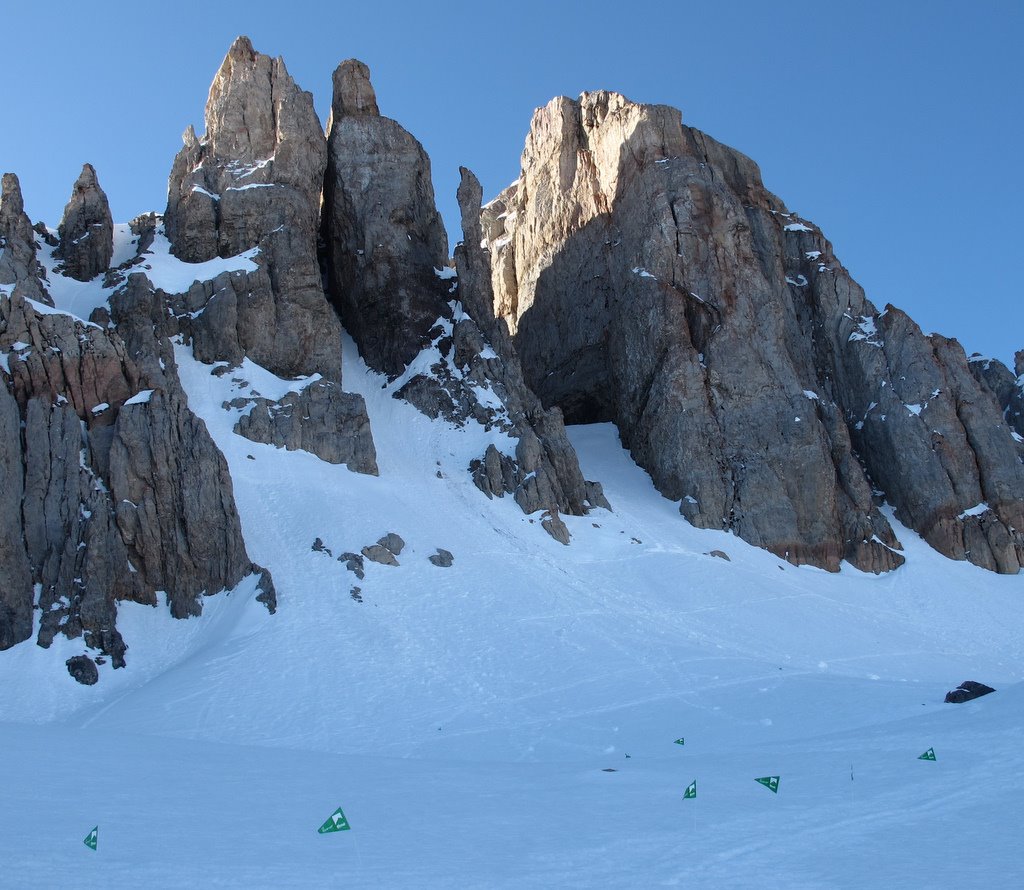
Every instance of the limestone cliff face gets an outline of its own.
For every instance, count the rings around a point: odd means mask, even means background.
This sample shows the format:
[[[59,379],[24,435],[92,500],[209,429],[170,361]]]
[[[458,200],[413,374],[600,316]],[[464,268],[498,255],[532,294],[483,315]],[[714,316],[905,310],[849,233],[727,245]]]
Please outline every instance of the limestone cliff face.
[[[1016,572],[1024,558],[1024,474],[1014,441],[987,387],[978,385],[956,341],[925,337],[903,312],[876,309],[838,261],[825,237],[766,190],[752,160],[681,123],[678,110],[636,104],[615,93],[599,92],[553,101],[535,113],[517,181],[483,210],[483,240],[489,250],[495,314],[508,325],[529,383],[547,405],[560,405],[570,421],[613,420],[633,455],[688,520],[701,527],[725,528],[790,560],[837,570],[843,558],[866,570],[883,571],[901,564],[898,541],[876,505],[881,496],[896,508],[896,515],[942,552],[998,571]]]
[[[309,93],[299,90],[282,61],[256,52],[246,37],[235,40],[211,87],[206,109],[206,134],[198,139],[190,126],[171,170],[165,224],[175,255],[189,263],[230,256],[258,247],[261,270],[224,295],[235,323],[234,336],[220,337],[228,354],[217,357],[233,362],[241,352],[270,370],[286,377],[317,373],[337,382],[341,379],[340,323],[324,296],[316,251],[321,190],[326,163],[326,142]]]
[[[396,122],[380,115],[366,65],[350,59],[336,69],[324,197],[323,238],[332,297],[368,365],[395,380],[419,356],[433,354],[427,371],[409,376],[395,393],[429,415],[460,424],[472,420],[509,435],[516,445],[505,453],[492,444],[469,469],[478,486],[490,497],[510,493],[525,512],[545,511],[543,526],[556,538],[568,544],[568,531],[558,513],[583,514],[592,506],[607,506],[599,485],[584,481],[558,409],[545,410],[527,386],[510,340],[492,327],[489,277],[478,273],[487,263],[477,252],[457,251],[458,270],[468,276],[464,285],[447,265],[447,238],[435,205],[428,158],[421,145]],[[479,228],[480,189],[467,170],[459,199],[464,205],[463,218]]]

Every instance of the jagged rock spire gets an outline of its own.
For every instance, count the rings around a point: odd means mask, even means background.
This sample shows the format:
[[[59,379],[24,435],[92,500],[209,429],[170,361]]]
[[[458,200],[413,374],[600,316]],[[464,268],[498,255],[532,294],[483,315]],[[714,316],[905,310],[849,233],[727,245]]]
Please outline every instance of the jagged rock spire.
[[[107,197],[100,186],[94,169],[91,164],[86,163],[73,187],[71,198],[65,208],[58,230],[60,242],[56,255],[64,261],[64,274],[81,281],[87,281],[108,269],[113,253],[113,223]]]
[[[398,123],[379,114],[366,65],[349,59],[335,70],[323,212],[323,232],[331,294],[365,361],[373,368],[395,377],[421,349],[428,331],[445,306],[447,289],[434,274],[448,263],[447,237],[435,204],[429,159],[419,142]]]
[[[351,115],[379,115],[374,88],[371,83],[369,69],[366,64],[356,59],[348,59],[339,65],[333,74],[333,91],[332,112],[334,116]]]
[[[335,381],[341,381],[340,322],[324,296],[317,254],[317,240],[321,194],[326,163],[326,141],[310,95],[298,88],[282,61],[256,52],[247,37],[239,37],[232,45],[213,82],[206,107],[206,134],[200,139],[189,126],[171,172],[165,218],[167,234],[177,257],[193,262],[234,255],[258,246],[261,271],[243,282],[233,281],[219,307],[219,326],[230,325],[230,329],[211,332],[223,349],[205,358],[237,362],[244,354],[276,373],[288,376],[318,372]]]

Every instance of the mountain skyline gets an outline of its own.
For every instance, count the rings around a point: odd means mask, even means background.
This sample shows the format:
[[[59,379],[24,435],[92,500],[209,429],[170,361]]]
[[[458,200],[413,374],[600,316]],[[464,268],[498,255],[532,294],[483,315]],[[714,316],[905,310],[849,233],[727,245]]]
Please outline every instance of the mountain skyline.
[[[261,51],[284,58],[300,87],[312,92],[320,121],[327,123],[331,71],[342,58],[357,57],[369,64],[385,115],[404,123],[431,155],[438,204],[453,248],[460,232],[455,194],[459,164],[475,170],[489,200],[514,179],[531,112],[555,96],[609,88],[637,101],[682,107],[684,123],[703,129],[758,161],[768,187],[830,234],[838,255],[876,303],[893,302],[924,327],[959,339],[966,348],[1011,363],[1024,321],[1019,289],[1007,263],[1022,235],[1013,209],[1024,197],[1018,179],[989,173],[1011,167],[1022,124],[1006,112],[1005,97],[1020,80],[1011,55],[1024,30],[1024,16],[1016,4],[992,4],[968,16],[955,4],[859,5],[856,11],[817,10],[812,20],[796,8],[767,10],[741,2],[713,12],[691,5],[669,10],[647,3],[632,7],[628,32],[612,27],[614,5],[591,4],[586,17],[525,2],[511,16],[478,15],[470,4],[453,3],[436,12],[405,3],[372,9],[353,7],[326,19],[301,1],[283,21],[271,3],[250,3],[244,24],[232,10],[205,8],[198,29],[193,4],[149,11],[144,19],[68,6],[56,22],[40,9],[19,8],[9,11],[7,61],[13,70],[33,71],[32,90],[12,92],[8,114],[23,123],[22,137],[0,145],[0,168],[20,175],[28,216],[55,226],[83,162],[93,163],[121,223],[146,210],[164,211],[167,161],[180,146],[179,135],[190,122],[200,130],[208,76],[235,35],[246,32]],[[183,63],[153,66],[152,36],[158,29]],[[37,35],[46,34],[49,63],[39,66]],[[517,62],[517,48],[528,51],[529,64]],[[966,139],[969,155],[953,148]]]

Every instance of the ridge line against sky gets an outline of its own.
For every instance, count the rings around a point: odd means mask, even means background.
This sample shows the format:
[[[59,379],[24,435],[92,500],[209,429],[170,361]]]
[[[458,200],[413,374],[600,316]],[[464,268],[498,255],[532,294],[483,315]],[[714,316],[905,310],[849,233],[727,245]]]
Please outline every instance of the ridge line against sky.
[[[188,123],[203,131],[203,108],[210,83],[234,37],[246,33],[258,51],[283,58],[300,87],[313,93],[320,120],[327,121],[333,68],[346,57],[368,62],[381,109],[416,136],[430,154],[438,203],[453,243],[460,237],[456,192],[459,164],[476,172],[489,199],[515,178],[532,110],[557,96],[595,89],[615,90],[635,101],[680,107],[684,122],[745,153],[760,165],[767,186],[795,212],[819,225],[840,258],[879,308],[890,302],[907,311],[925,329],[958,338],[964,347],[1012,363],[1014,350],[1024,348],[1024,301],[1015,267],[1024,234],[1017,209],[1024,201],[1024,185],[1014,173],[1023,136],[1020,46],[1024,45],[1024,3],[998,0],[967,6],[951,2],[858,3],[852,9],[784,2],[675,3],[523,2],[498,8],[468,2],[351,4],[247,2],[243,7],[185,1],[146,9],[114,1],[100,7],[60,1],[45,5],[19,4],[5,10],[5,64],[10,75],[5,107],[5,139],[0,142],[0,171],[19,174],[29,217],[56,225],[83,162],[93,163],[118,221],[165,206],[167,174]]]

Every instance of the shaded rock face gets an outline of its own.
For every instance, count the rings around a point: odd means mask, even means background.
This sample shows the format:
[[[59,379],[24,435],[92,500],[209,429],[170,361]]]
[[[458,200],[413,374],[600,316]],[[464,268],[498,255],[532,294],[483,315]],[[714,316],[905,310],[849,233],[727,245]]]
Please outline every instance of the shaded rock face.
[[[260,591],[269,607],[273,605],[273,581],[247,558],[226,464],[203,424],[189,409],[174,366],[173,351],[153,320],[167,315],[145,277],[137,274],[112,299],[111,314],[119,332],[84,323],[64,314],[40,314],[18,293],[0,297],[0,350],[11,373],[0,372],[0,481],[0,517],[5,543],[0,556],[0,649],[31,637],[33,609],[40,610],[38,644],[47,647],[59,632],[111,657],[114,667],[123,667],[126,645],[116,627],[117,601],[126,600],[156,605],[156,591],[165,590],[171,613],[178,618],[201,612],[201,596],[236,586],[246,574],[261,573]]]
[[[331,296],[368,366],[393,378],[418,354],[447,299],[448,286],[434,273],[447,265],[447,237],[435,204],[428,157],[419,142],[398,123],[379,114],[367,67],[356,60],[345,61],[335,71],[331,120],[329,124],[327,173],[324,185],[323,238]]]
[[[556,513],[584,514],[591,506],[608,506],[598,484],[584,481],[558,409],[545,409],[526,384],[507,333],[494,324],[487,259],[478,249],[457,248],[456,261],[465,284],[447,267],[447,239],[434,202],[429,160],[419,143],[397,123],[380,115],[366,65],[351,59],[336,69],[324,199],[323,240],[332,296],[365,361],[395,380],[416,357],[428,369],[408,376],[395,394],[430,416],[459,424],[472,420],[512,437],[515,446],[504,453],[493,446],[469,467],[478,486],[491,497],[511,493],[526,513],[548,509],[553,515],[547,529],[568,541],[568,532]],[[469,171],[465,171],[459,193],[464,223],[479,233],[480,185]],[[467,230],[466,245],[479,244],[479,235]],[[467,315],[462,306],[472,306],[478,316]],[[426,350],[434,356],[423,362]]]
[[[241,289],[231,288],[221,313],[235,315],[244,333],[230,343],[273,372],[286,377],[317,373],[337,382],[341,379],[340,324],[324,295],[316,250],[321,191],[326,163],[326,142],[309,93],[299,90],[281,61],[255,52],[247,38],[239,37],[232,46],[211,87],[206,109],[206,135],[198,139],[190,126],[171,170],[165,224],[175,255],[190,263],[231,256],[259,247],[260,273],[248,277]]]
[[[113,252],[113,223],[107,197],[99,185],[95,170],[90,164],[85,164],[79,177],[73,187],[72,195],[64,210],[63,216],[58,228],[59,244],[55,255],[63,261],[63,274],[81,281],[88,281],[109,268]]]
[[[508,325],[529,383],[546,405],[559,405],[570,422],[615,421],[629,450],[663,494],[679,501],[682,514],[698,527],[724,528],[789,560],[837,570],[843,558],[865,571],[884,571],[902,564],[897,538],[875,504],[883,493],[899,517],[943,553],[1000,571],[1016,572],[1023,558],[1024,480],[1014,441],[987,387],[977,384],[956,341],[925,337],[900,310],[877,311],[834,256],[829,241],[764,188],[754,162],[680,122],[678,110],[635,104],[612,92],[554,100],[534,115],[519,180],[483,209],[482,238],[488,248],[495,315]],[[963,516],[985,502],[985,512]]]
[[[36,256],[35,235],[30,221],[24,211],[23,199],[18,178],[14,173],[4,173],[0,182],[0,286],[13,285],[8,289],[51,306],[52,302],[43,285],[45,273]]]
[[[1013,372],[998,360],[975,355],[969,359],[970,368],[976,379],[992,391],[1008,425],[1017,435],[1019,444],[1024,444],[1024,350],[1017,352],[1015,356],[1015,368]]]

